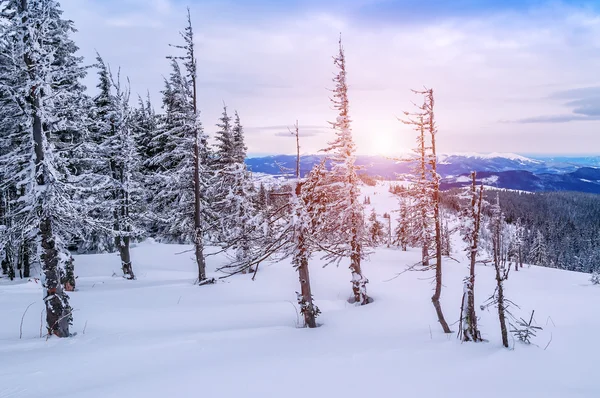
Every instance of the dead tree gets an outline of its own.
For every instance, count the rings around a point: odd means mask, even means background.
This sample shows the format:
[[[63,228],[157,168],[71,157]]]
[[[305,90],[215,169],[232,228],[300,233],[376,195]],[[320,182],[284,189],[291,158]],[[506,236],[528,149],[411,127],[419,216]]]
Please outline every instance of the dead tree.
[[[292,133],[296,137],[297,157],[293,186],[270,195],[284,200],[281,205],[277,205],[268,215],[258,216],[247,228],[247,234],[246,238],[251,245],[245,257],[237,259],[218,270],[228,273],[224,278],[249,270],[266,260],[280,261],[291,257],[293,266],[297,270],[300,284],[300,292],[296,292],[300,311],[303,316],[305,326],[311,328],[317,327],[316,318],[321,312],[313,302],[309,271],[309,260],[316,245],[312,236],[316,224],[314,220],[318,215],[316,210],[316,196],[318,191],[313,188],[319,185],[324,162],[315,167],[303,182],[300,177],[300,155],[299,128],[297,122]],[[269,236],[264,236],[261,231],[269,230]]]
[[[422,262],[424,267],[428,266],[430,259],[435,259],[434,269],[435,273],[435,286],[434,293],[431,299],[441,326],[445,333],[452,333],[444,317],[440,301],[443,283],[442,276],[442,236],[440,210],[440,196],[439,192],[440,176],[437,172],[436,140],[437,128],[435,121],[434,106],[435,102],[432,88],[421,91],[412,90],[414,94],[424,95],[424,101],[422,105],[418,106],[416,112],[404,112],[406,119],[401,121],[406,124],[412,125],[419,134],[417,138],[418,147],[415,151],[417,155],[418,165],[416,169],[417,175],[417,191],[416,204],[421,213],[422,233]],[[431,234],[429,225],[429,218],[433,218],[433,248],[435,256],[428,254],[431,243]]]
[[[472,183],[468,193],[470,201],[468,206],[464,208],[461,217],[461,231],[463,238],[467,244],[468,255],[470,260],[469,276],[464,279],[463,297],[462,300],[459,337],[464,341],[471,341],[475,342],[482,341],[480,333],[478,329],[474,295],[475,281],[475,267],[479,244],[479,235],[481,222],[483,195],[483,184],[478,190],[476,184],[476,172],[472,171],[471,175]]]
[[[508,311],[508,306],[513,303],[505,297],[504,290],[504,283],[508,278],[511,267],[509,262],[505,239],[506,232],[505,229],[505,221],[499,205],[499,199],[497,196],[496,202],[491,208],[491,217],[489,227],[492,239],[493,259],[495,270],[496,288],[493,295],[488,299],[482,308],[486,308],[490,306],[496,306],[498,313],[499,320],[502,338],[502,343],[505,347],[509,347],[508,342],[508,331],[506,323],[507,315],[511,315]]]

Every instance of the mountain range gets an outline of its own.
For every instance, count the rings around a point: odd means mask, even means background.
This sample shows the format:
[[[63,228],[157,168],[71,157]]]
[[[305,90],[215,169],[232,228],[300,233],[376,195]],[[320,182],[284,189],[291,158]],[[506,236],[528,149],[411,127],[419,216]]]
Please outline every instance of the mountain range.
[[[438,155],[438,170],[443,179],[441,188],[448,189],[465,185],[469,183],[468,177],[471,171],[478,171],[478,181],[495,187],[535,192],[540,191],[571,191],[600,193],[600,168],[600,156],[588,156],[530,157],[509,153],[453,153]],[[356,161],[361,173],[389,180],[402,179],[401,175],[409,173],[414,163],[411,159],[402,160],[370,155],[358,155]],[[275,175],[285,174],[287,169],[295,169],[296,155],[271,155],[273,156],[252,157],[245,160],[251,172]],[[301,157],[300,167],[302,175],[306,175],[314,166],[324,159],[325,155],[306,155]]]

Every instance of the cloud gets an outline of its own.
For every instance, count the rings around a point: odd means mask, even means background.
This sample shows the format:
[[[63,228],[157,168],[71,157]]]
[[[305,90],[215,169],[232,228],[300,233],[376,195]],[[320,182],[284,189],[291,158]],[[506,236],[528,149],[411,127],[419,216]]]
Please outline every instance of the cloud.
[[[600,114],[597,71],[600,64],[600,15],[594,7],[529,2],[521,8],[518,0],[510,0],[511,6],[473,7],[463,13],[449,3],[441,8],[415,1],[397,2],[386,0],[308,0],[289,2],[227,0],[189,2],[196,36],[199,77],[199,104],[205,129],[210,134],[215,132],[223,101],[239,111],[244,126],[264,126],[273,128],[248,128],[247,145],[252,152],[281,152],[281,140],[268,140],[275,134],[287,137],[287,127],[299,118],[307,136],[302,145],[307,152],[316,152],[332,137],[323,126],[337,117],[329,102],[333,70],[332,56],[336,52],[338,35],[342,29],[347,61],[350,103],[356,144],[359,152],[369,151],[376,139],[385,140],[377,144],[405,150],[414,146],[414,133],[395,119],[417,99],[408,89],[425,86],[435,88],[440,151],[495,151],[498,145],[512,145],[502,151],[587,151],[590,145],[600,147],[600,140],[592,123],[577,123],[582,140],[537,140],[554,124],[561,127],[579,121],[593,121]],[[79,31],[74,37],[87,61],[91,64],[96,48],[113,67],[121,66],[122,74],[131,78],[133,94],[150,91],[156,110],[160,111],[163,76],[169,75],[169,63],[164,57],[176,50],[168,45],[180,42],[179,32],[185,27],[185,3],[173,0],[61,0],[66,17],[74,20]],[[92,71],[85,82],[94,91],[96,77]],[[410,18],[401,15],[405,4],[410,5]],[[464,4],[480,4],[474,0]]]
[[[549,98],[555,100],[562,100],[564,107],[573,109],[571,114],[551,115],[531,117],[520,119],[515,122],[520,123],[565,123],[573,121],[589,121],[600,120],[600,87],[592,86],[559,91],[552,93]]]

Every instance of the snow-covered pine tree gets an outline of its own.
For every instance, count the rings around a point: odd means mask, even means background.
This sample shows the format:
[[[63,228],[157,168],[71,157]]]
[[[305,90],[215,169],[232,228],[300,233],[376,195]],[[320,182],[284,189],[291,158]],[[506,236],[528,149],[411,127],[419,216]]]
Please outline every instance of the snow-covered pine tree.
[[[476,173],[474,170],[471,174],[472,183],[465,193],[465,198],[467,201],[462,210],[460,216],[461,221],[460,230],[463,239],[467,245],[466,249],[468,257],[470,261],[469,270],[469,276],[463,280],[463,296],[462,300],[459,336],[464,341],[470,341],[477,342],[482,341],[481,335],[477,325],[477,317],[475,307],[475,297],[474,293],[475,285],[475,268],[476,260],[479,249],[479,239],[481,224],[483,200],[483,184],[477,190]]]
[[[244,145],[243,129],[239,117],[236,111],[235,124],[232,129],[226,106],[224,109],[223,114],[218,125],[220,129],[216,136],[218,142],[215,153],[214,168],[214,179],[211,200],[214,211],[219,214],[217,238],[221,246],[227,249],[233,249],[236,253],[236,259],[233,263],[239,263],[239,259],[247,257],[253,241],[261,237],[253,235],[261,232],[250,227],[260,212],[256,205],[256,189],[245,164],[246,149]],[[244,273],[251,270],[242,267],[240,272]]]
[[[435,103],[433,89],[426,89],[422,91],[411,90],[416,94],[423,95],[424,99],[423,104],[417,107],[416,112],[404,112],[406,119],[401,122],[414,127],[418,133],[417,140],[418,147],[414,150],[417,160],[414,172],[416,183],[411,189],[416,210],[413,212],[418,216],[416,224],[420,233],[420,238],[422,245],[422,260],[423,266],[429,266],[429,260],[435,258],[435,286],[434,293],[431,299],[441,326],[445,333],[452,333],[444,317],[440,302],[442,286],[442,234],[440,208],[440,176],[437,172],[437,160],[436,145],[437,125],[435,121],[434,107]],[[431,249],[435,252],[435,256],[430,256]]]
[[[312,252],[316,249],[315,229],[318,204],[318,198],[322,195],[320,179],[325,176],[323,162],[315,167],[304,182],[300,179],[299,129],[297,124],[293,133],[296,137],[297,157],[295,176],[290,186],[286,184],[285,188],[272,193],[279,198],[277,205],[267,207],[273,211],[266,217],[262,211],[248,223],[248,235],[253,237],[252,244],[244,257],[236,257],[233,262],[220,268],[231,276],[257,266],[262,262],[270,259],[278,261],[291,257],[293,266],[298,272],[301,289],[297,296],[305,326],[312,328],[316,327],[316,318],[321,311],[314,305],[311,291],[308,265]],[[258,232],[265,231],[262,237]]]
[[[245,144],[244,134],[243,127],[241,123],[239,115],[237,111],[235,111],[234,116],[234,125],[232,129],[233,152],[236,163],[240,164],[244,164],[246,157],[247,148]]]
[[[593,271],[590,278],[590,282],[594,285],[600,285],[600,267],[597,268],[597,269]]]
[[[399,207],[396,227],[394,231],[394,242],[400,247],[402,251],[406,251],[410,240],[411,222],[410,220],[409,207],[407,203],[409,200],[402,195],[399,200]]]
[[[80,115],[84,113],[79,107],[84,101],[83,86],[79,83],[87,71],[81,66],[81,58],[75,56],[77,47],[69,36],[74,30],[72,22],[63,19],[58,2],[54,0],[11,0],[0,3],[2,37],[7,38],[3,43],[10,42],[12,55],[9,68],[0,71],[0,91],[14,100],[19,110],[13,124],[19,128],[10,131],[11,151],[3,155],[1,162],[7,185],[20,188],[19,208],[12,214],[13,234],[36,241],[35,262],[41,264],[48,334],[60,337],[70,336],[69,328],[72,318],[72,311],[62,284],[74,285],[72,258],[64,246],[68,240],[80,235],[82,220],[78,218],[79,212],[73,200],[73,164],[69,158],[75,149],[72,143],[80,141],[75,137],[85,131]],[[82,174],[75,173],[80,179]],[[71,275],[73,280],[66,280]]]
[[[548,266],[548,250],[546,245],[544,236],[540,230],[537,230],[529,252],[528,258],[530,263],[541,266]]]
[[[152,141],[156,148],[160,148],[148,164],[158,168],[154,185],[157,194],[154,203],[154,208],[160,216],[159,222],[162,226],[162,234],[167,240],[193,243],[198,272],[198,284],[203,285],[215,281],[206,277],[206,264],[204,252],[204,239],[207,226],[206,216],[209,212],[206,193],[209,175],[207,163],[209,157],[206,137],[199,118],[200,114],[197,104],[197,61],[195,55],[194,37],[190,11],[188,7],[186,29],[181,33],[183,45],[172,45],[176,48],[185,51],[183,56],[170,56],[172,71],[163,91],[163,102],[166,112],[164,119]],[[184,74],[178,64],[180,59],[184,67]]]
[[[383,217],[386,221],[386,229],[385,234],[387,237],[386,243],[387,248],[390,248],[392,243],[392,236],[391,219],[391,215],[387,212],[383,214]]]
[[[133,122],[132,110],[129,105],[129,89],[121,87],[120,77],[115,78],[98,54],[99,81],[100,94],[94,98],[96,106],[93,140],[97,143],[96,161],[94,165],[96,174],[103,176],[102,180],[96,187],[96,214],[102,216],[97,222],[112,240],[112,246],[119,252],[123,274],[128,279],[135,279],[129,248],[132,239],[140,238],[143,234],[141,223],[143,207],[143,190],[138,149],[132,126]]]
[[[383,241],[385,237],[384,226],[382,222],[378,220],[378,218],[374,208],[373,208],[369,216],[368,220],[369,224],[368,228],[369,236],[371,243],[373,247],[380,245]]]
[[[493,262],[495,269],[496,288],[493,295],[489,298],[486,306],[495,305],[498,311],[499,320],[503,345],[508,348],[508,331],[506,323],[507,310],[509,302],[506,298],[504,292],[504,283],[508,278],[510,270],[510,266],[506,238],[506,222],[500,206],[499,198],[497,195],[495,204],[491,206],[490,214],[489,228],[492,239]]]
[[[344,49],[340,38],[338,55],[334,57],[334,64],[338,70],[333,80],[335,84],[331,100],[333,107],[338,113],[336,121],[330,123],[335,133],[335,138],[325,150],[331,163],[331,169],[328,173],[324,184],[328,186],[332,198],[327,209],[327,222],[331,227],[327,229],[335,233],[334,237],[336,250],[329,253],[328,259],[338,262],[349,257],[350,261],[351,280],[354,302],[364,305],[370,302],[366,287],[368,280],[362,273],[361,262],[364,256],[363,244],[366,240],[366,235],[362,204],[359,197],[360,193],[359,186],[360,180],[357,174],[356,158],[355,154],[356,150],[352,135],[348,95],[347,76]]]

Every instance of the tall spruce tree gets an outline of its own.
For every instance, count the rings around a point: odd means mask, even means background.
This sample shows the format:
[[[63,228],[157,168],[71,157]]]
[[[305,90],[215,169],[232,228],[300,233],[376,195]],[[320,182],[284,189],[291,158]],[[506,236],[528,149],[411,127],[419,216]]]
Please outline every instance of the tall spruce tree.
[[[461,220],[460,231],[464,241],[467,245],[466,250],[470,262],[469,267],[469,276],[464,279],[463,284],[463,296],[461,308],[460,330],[459,335],[463,341],[470,341],[477,342],[482,341],[481,335],[478,328],[474,293],[476,277],[475,270],[476,260],[479,249],[479,239],[481,226],[483,197],[483,185],[477,190],[476,177],[476,173],[472,171],[471,175],[472,183],[465,194],[466,203],[461,212]]]
[[[80,81],[87,71],[81,66],[81,58],[74,55],[78,48],[69,37],[74,30],[72,21],[64,20],[58,2],[53,0],[10,0],[0,3],[3,44],[10,43],[10,50],[14,56],[0,74],[0,90],[14,101],[18,110],[10,138],[10,150],[2,156],[2,168],[8,184],[20,189],[19,207],[12,215],[13,233],[36,242],[35,261],[41,264],[46,310],[46,325],[49,334],[64,337],[70,336],[69,327],[72,320],[72,311],[62,284],[74,285],[73,260],[64,246],[74,237],[81,233],[82,220],[78,218],[79,210],[73,201],[74,177],[83,178],[70,160],[85,129],[80,115],[84,113],[79,107],[85,100]],[[8,50],[3,46],[2,53]]]
[[[445,333],[452,333],[443,314],[440,301],[443,283],[442,262],[442,232],[440,206],[440,176],[437,172],[437,153],[436,147],[437,125],[435,119],[434,107],[435,103],[432,88],[421,91],[412,90],[414,94],[424,95],[423,105],[418,106],[415,112],[404,112],[407,119],[402,122],[413,127],[418,132],[417,141],[418,147],[414,150],[417,160],[414,174],[415,184],[411,189],[415,208],[413,212],[417,218],[415,223],[422,248],[422,263],[423,267],[429,267],[430,259],[436,259],[433,268],[435,272],[435,284],[434,293],[431,298],[434,307],[440,324]],[[430,251],[434,251],[435,255],[429,255]]]
[[[98,54],[99,84],[100,93],[96,97],[95,127],[93,137],[97,144],[95,167],[96,173],[104,178],[96,187],[98,201],[95,212],[102,217],[98,222],[108,234],[121,259],[121,266],[124,276],[128,279],[135,279],[130,253],[130,241],[143,235],[141,220],[143,208],[143,190],[139,156],[136,139],[133,129],[133,115],[129,103],[129,88],[122,88],[119,76],[115,79],[109,69]]]
[[[154,186],[159,193],[155,199],[154,208],[160,216],[160,234],[168,240],[193,243],[198,273],[198,285],[214,282],[206,276],[206,261],[204,253],[204,239],[207,227],[206,215],[208,208],[206,192],[208,185],[208,175],[207,165],[208,155],[207,140],[202,127],[198,105],[197,76],[197,62],[195,54],[194,35],[189,8],[187,14],[187,26],[181,34],[183,41],[183,45],[172,45],[185,53],[181,56],[170,56],[172,72],[166,81],[163,93],[163,104],[166,114],[152,142],[157,150],[155,155],[147,164],[158,169]],[[183,73],[178,62],[182,61],[184,68]]]
[[[338,261],[344,258],[349,258],[352,277],[351,281],[354,302],[364,305],[370,302],[366,287],[368,280],[363,274],[361,261],[365,255],[363,248],[364,243],[368,240],[363,214],[363,205],[360,200],[359,179],[357,173],[355,144],[352,136],[351,121],[349,114],[349,107],[346,62],[343,46],[340,37],[339,44],[339,52],[333,59],[338,72],[333,79],[335,86],[331,100],[333,107],[338,113],[336,120],[330,123],[335,133],[335,138],[329,144],[325,151],[331,163],[331,168],[324,183],[330,191],[331,199],[328,204],[327,215],[328,231],[335,231],[334,243],[335,249],[328,258]]]

